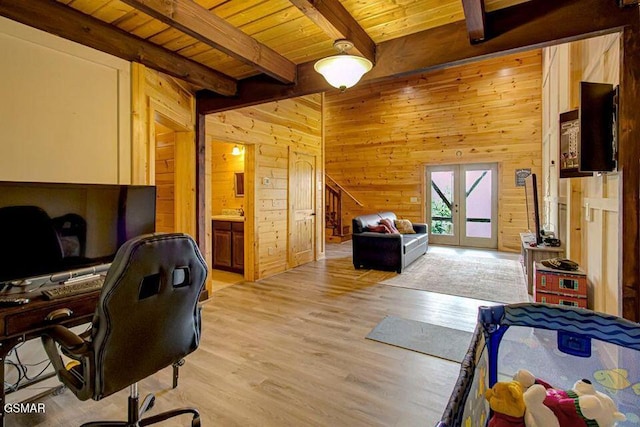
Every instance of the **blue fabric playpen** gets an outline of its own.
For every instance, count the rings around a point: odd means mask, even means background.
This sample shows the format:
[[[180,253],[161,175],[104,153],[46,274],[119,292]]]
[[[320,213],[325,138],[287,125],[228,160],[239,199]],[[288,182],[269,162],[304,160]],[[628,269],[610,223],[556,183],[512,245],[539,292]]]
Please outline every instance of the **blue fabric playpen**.
[[[576,381],[584,378],[590,380],[598,391],[605,393],[613,399],[619,409],[626,417],[626,421],[617,423],[618,427],[640,427],[640,324],[617,317],[579,308],[535,303],[522,303],[484,307],[480,307],[477,326],[468,352],[461,366],[460,374],[442,418],[436,427],[485,427],[490,416],[488,403],[484,397],[485,391],[497,382],[511,380],[518,369],[527,369],[535,376],[551,384],[554,388],[571,389]]]

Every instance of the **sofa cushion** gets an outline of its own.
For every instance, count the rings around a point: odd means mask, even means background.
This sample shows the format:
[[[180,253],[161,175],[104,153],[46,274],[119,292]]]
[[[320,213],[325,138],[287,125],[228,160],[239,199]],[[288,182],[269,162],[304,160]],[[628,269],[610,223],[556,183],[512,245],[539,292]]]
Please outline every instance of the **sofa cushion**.
[[[414,234],[416,233],[411,222],[409,220],[403,219],[396,219],[395,221],[395,225],[398,230],[401,234]]]
[[[411,235],[407,234],[406,235],[402,235],[403,247],[405,254],[420,246],[424,241],[428,241],[428,237],[427,234],[415,234]]]

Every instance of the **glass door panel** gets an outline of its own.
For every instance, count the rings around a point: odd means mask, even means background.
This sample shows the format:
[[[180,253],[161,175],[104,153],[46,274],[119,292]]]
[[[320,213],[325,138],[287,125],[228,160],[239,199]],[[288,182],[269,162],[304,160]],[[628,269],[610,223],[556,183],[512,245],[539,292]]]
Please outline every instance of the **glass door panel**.
[[[450,236],[454,234],[452,211],[454,200],[454,194],[453,189],[455,184],[453,171],[444,171],[440,172],[433,172],[431,176],[431,227],[433,234],[448,235]]]
[[[491,202],[491,184],[492,176],[490,170],[474,170],[472,171],[465,171],[465,185],[466,208],[465,215],[466,228],[465,237],[471,237],[491,238],[491,213],[492,209]]]
[[[451,166],[431,166],[427,168],[427,173],[428,191],[427,195],[428,203],[428,210],[427,215],[430,233],[429,240],[433,243],[440,244],[455,245],[459,244],[458,229],[459,231],[457,201],[459,198],[459,193],[457,181],[458,169],[457,165]]]
[[[460,245],[472,247],[497,248],[497,221],[498,217],[497,164],[469,164],[467,165],[460,165],[461,185],[464,196],[461,201],[460,206],[461,215],[464,219],[462,223],[463,230],[460,237]]]

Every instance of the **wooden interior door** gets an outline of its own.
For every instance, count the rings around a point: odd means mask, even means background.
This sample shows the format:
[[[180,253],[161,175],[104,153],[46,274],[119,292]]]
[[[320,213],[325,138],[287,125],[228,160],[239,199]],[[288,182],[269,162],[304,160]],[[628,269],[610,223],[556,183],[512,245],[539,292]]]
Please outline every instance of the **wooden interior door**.
[[[316,168],[316,156],[290,151],[289,166],[289,236],[288,267],[292,268],[315,260],[315,234],[316,222],[314,185]]]

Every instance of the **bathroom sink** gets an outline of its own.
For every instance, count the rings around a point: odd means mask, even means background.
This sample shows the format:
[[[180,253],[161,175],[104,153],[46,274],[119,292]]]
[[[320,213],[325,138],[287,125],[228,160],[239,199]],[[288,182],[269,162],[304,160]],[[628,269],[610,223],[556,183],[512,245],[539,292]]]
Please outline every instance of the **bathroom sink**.
[[[218,214],[220,215],[214,215],[212,216],[212,220],[226,221],[239,222],[244,222],[246,217],[238,215]]]

